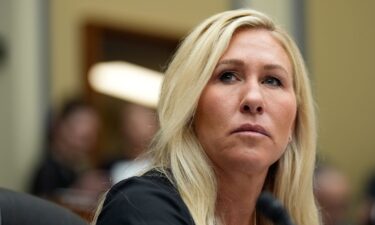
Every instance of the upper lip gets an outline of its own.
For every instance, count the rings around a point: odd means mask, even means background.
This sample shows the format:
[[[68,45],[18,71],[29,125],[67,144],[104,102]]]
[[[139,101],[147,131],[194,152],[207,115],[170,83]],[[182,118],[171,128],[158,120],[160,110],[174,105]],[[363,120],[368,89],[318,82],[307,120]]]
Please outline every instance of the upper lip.
[[[247,123],[238,127],[231,132],[233,135],[233,133],[244,132],[256,132],[264,135],[269,137],[271,136],[269,132],[263,127],[259,125],[255,124],[251,124]]]

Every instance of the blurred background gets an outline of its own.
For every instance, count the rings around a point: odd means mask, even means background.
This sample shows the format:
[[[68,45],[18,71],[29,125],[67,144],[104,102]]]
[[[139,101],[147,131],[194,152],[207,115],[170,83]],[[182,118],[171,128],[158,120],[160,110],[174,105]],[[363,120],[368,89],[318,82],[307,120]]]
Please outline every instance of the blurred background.
[[[347,197],[350,217],[354,220],[366,194],[366,186],[375,169],[375,87],[375,74],[374,70],[375,58],[375,0],[334,0],[330,1],[318,0],[200,0],[179,1],[171,0],[152,1],[107,0],[0,0],[0,186],[20,191],[31,192],[36,172],[50,156],[56,154],[50,149],[63,149],[63,144],[55,142],[64,129],[83,130],[92,128],[62,128],[63,112],[68,102],[74,99],[88,105],[95,115],[94,129],[81,145],[87,144],[85,153],[73,158],[77,159],[84,156],[84,165],[100,171],[74,187],[97,183],[104,190],[114,178],[106,179],[101,172],[110,176],[114,167],[118,168],[118,161],[133,159],[141,147],[134,144],[123,126],[125,117],[130,118],[134,109],[137,115],[145,115],[145,125],[150,132],[145,134],[142,144],[146,143],[154,128],[154,106],[141,104],[141,110],[132,108],[137,101],[112,96],[96,90],[90,85],[89,74],[95,63],[113,61],[125,61],[159,72],[164,70],[180,41],[194,26],[205,18],[217,12],[244,7],[250,7],[266,12],[291,33],[301,49],[311,75],[319,120],[319,131],[318,150],[320,162],[334,167],[344,175],[350,191]]]

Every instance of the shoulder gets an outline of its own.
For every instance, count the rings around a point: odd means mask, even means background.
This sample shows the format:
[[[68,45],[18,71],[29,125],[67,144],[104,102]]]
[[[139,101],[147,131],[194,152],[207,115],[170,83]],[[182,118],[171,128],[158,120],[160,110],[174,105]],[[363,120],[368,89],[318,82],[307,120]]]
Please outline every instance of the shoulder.
[[[164,198],[170,199],[174,199],[173,203],[174,202],[179,202],[180,198],[179,194],[167,177],[160,173],[152,171],[147,173],[142,176],[137,177],[137,176],[126,179],[120,182],[113,186],[107,194],[106,199],[104,204],[109,204],[118,198],[125,199],[131,203],[142,204],[146,202],[151,203],[162,203]]]
[[[166,176],[156,171],[151,171],[140,177],[132,177],[122,181],[113,186],[108,193],[104,202],[102,210],[98,218],[98,225],[104,224],[108,225],[113,224],[127,224],[131,225],[140,224],[175,224],[181,224],[192,225],[193,223],[189,212],[186,206],[182,200],[178,192]]]

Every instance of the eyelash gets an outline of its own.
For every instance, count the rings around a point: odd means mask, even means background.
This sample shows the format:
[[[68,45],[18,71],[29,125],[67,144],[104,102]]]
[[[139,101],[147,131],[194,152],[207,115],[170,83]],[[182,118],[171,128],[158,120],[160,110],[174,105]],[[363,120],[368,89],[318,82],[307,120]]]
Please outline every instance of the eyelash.
[[[266,76],[264,80],[262,82],[263,84],[267,84],[272,86],[279,87],[283,86],[281,80],[277,78],[274,76]],[[276,82],[276,84],[274,83],[270,83],[267,81]]]
[[[218,77],[218,78],[222,83],[229,84],[234,82],[240,80],[237,73],[233,71],[225,71],[221,73],[220,73]],[[273,87],[282,87],[283,85],[280,79],[273,75],[267,75],[263,80],[261,83],[267,85],[269,85]]]
[[[232,83],[234,81],[239,80],[239,79],[237,75],[234,71],[225,71],[219,74],[219,80],[224,83]],[[230,77],[227,76],[229,75]]]

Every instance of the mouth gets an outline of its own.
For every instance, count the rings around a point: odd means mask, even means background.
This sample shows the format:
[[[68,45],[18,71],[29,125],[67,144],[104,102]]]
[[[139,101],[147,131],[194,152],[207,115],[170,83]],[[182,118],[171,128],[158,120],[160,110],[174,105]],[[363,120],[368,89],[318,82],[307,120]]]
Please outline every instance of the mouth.
[[[269,137],[271,137],[270,133],[263,127],[259,125],[254,124],[248,124],[248,123],[240,126],[232,131],[231,134],[240,133],[245,133],[249,132],[252,133],[256,133]]]

